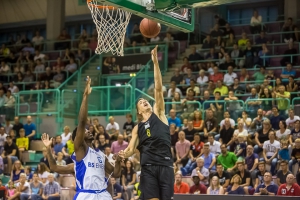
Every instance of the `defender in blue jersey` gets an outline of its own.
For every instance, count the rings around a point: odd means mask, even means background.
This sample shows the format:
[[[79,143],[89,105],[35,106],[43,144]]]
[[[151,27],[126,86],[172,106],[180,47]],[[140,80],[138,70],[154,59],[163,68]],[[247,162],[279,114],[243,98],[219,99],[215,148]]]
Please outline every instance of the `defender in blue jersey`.
[[[154,83],[155,87],[154,92],[154,97],[156,102],[153,109],[147,100],[143,99],[139,99],[137,103],[137,111],[139,122],[132,131],[132,138],[128,147],[124,151],[120,151],[119,155],[124,158],[130,157],[134,152],[136,148],[140,151],[140,162],[142,167],[141,171],[140,180],[141,199],[165,200],[169,200],[173,199],[174,187],[174,182],[173,161],[171,151],[171,138],[167,119],[165,115],[165,108],[162,87],[162,79],[157,57],[157,45],[152,51],[152,58],[154,65]]]
[[[43,134],[42,139],[44,143],[48,150],[48,158],[51,170],[61,174],[71,173],[75,172],[76,182],[76,194],[74,199],[82,200],[93,199],[97,200],[104,199],[112,199],[111,195],[106,191],[107,185],[107,180],[105,177],[111,176],[112,172],[114,177],[119,177],[121,169],[120,164],[121,159],[117,158],[115,165],[115,169],[109,162],[105,155],[100,151],[96,151],[92,146],[92,141],[94,140],[94,136],[89,132],[85,128],[87,116],[87,96],[91,93],[90,82],[91,81],[89,77],[87,77],[87,82],[82,103],[80,110],[79,117],[79,126],[73,132],[72,138],[74,141],[75,151],[71,157],[73,158],[74,164],[70,164],[66,166],[57,166],[53,157],[51,154],[51,141],[47,134]]]

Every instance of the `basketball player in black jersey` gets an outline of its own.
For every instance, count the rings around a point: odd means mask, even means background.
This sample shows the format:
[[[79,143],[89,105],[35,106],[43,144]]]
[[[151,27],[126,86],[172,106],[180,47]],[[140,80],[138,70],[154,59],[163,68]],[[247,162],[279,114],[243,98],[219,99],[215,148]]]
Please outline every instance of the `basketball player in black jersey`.
[[[124,158],[127,158],[134,154],[136,147],[140,152],[140,162],[142,167],[141,172],[140,181],[141,199],[146,200],[150,199],[153,200],[169,200],[173,199],[174,187],[174,179],[173,164],[171,150],[171,139],[169,130],[168,121],[165,115],[165,107],[162,86],[162,78],[157,57],[157,45],[151,52],[154,65],[154,83],[155,87],[154,92],[155,104],[153,109],[147,100],[140,98],[137,103],[137,113],[139,122],[132,131],[132,138],[128,147],[124,151],[120,151],[119,155]]]

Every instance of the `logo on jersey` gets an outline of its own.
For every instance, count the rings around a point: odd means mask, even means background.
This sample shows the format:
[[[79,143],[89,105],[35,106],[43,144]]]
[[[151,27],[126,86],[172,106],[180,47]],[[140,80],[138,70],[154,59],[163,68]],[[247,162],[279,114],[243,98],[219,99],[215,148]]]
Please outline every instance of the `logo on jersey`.
[[[282,194],[286,194],[286,189],[282,189],[281,192]]]
[[[150,137],[151,135],[150,129],[147,129],[146,132],[147,136]]]
[[[151,127],[150,126],[150,125],[148,121],[147,121],[144,126],[145,126],[145,130]]]
[[[88,167],[95,168],[99,168],[104,169],[104,165],[102,160],[101,157],[97,157],[98,161],[98,162],[93,163],[95,162],[88,162]]]

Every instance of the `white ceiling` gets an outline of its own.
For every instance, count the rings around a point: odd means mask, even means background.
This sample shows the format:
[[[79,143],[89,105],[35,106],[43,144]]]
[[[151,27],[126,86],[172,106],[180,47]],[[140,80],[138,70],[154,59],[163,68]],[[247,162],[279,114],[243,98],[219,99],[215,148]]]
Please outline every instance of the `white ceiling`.
[[[47,0],[0,0],[0,24],[15,23],[17,22],[28,21],[46,19],[47,10],[46,8],[47,4]],[[78,0],[65,0],[66,2],[66,16],[71,16],[78,15],[89,14],[90,12],[87,6],[79,6],[78,4]]]

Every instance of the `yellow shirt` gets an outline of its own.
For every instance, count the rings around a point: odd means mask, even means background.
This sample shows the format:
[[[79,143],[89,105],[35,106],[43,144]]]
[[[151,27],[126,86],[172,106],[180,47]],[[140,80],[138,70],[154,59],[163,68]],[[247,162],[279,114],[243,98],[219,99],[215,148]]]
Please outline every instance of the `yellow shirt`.
[[[281,110],[287,110],[288,108],[288,104],[289,104],[288,100],[285,99],[280,97],[280,99],[279,97],[277,101],[278,107],[278,109]],[[290,96],[290,92],[286,92],[285,90],[284,95],[285,96]]]
[[[72,155],[74,151],[74,143],[70,140],[69,139],[66,143],[69,155]]]
[[[218,91],[219,92],[221,93],[221,96],[227,95],[228,94],[228,90],[227,86],[224,86],[224,84],[221,88],[217,88],[219,87],[215,88],[214,93]]]
[[[29,139],[24,137],[22,138],[17,138],[16,140],[16,144],[18,147],[19,148],[26,148],[24,149],[28,150],[29,144]]]

